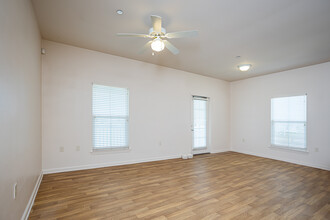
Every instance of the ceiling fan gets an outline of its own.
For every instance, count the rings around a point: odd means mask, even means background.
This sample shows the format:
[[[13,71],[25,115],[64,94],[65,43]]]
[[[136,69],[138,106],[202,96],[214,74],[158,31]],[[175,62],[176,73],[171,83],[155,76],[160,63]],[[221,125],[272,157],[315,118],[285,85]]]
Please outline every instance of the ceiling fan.
[[[165,39],[177,38],[192,37],[197,35],[199,31],[192,30],[194,31],[185,31],[169,33],[166,33],[166,29],[162,27],[162,20],[161,16],[151,15],[152,26],[149,30],[149,34],[124,33],[117,33],[117,36],[136,37],[151,38],[151,40],[147,43],[144,46],[140,52],[144,52],[150,45],[152,50],[158,52],[162,51],[165,47],[172,53],[175,55],[179,53],[179,50],[172,44],[167,40]]]

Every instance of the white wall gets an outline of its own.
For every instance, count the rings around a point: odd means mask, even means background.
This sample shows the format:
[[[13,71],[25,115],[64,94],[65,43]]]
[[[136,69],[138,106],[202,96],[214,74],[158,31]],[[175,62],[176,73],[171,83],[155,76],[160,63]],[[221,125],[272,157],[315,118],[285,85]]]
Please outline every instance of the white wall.
[[[142,62],[119,57],[57,43],[43,40],[43,47],[47,49],[47,54],[42,57],[42,112],[43,134],[42,138],[43,170],[47,172],[52,172],[102,166],[178,157],[182,154],[190,153],[192,144],[191,127],[191,95],[201,95],[210,97],[211,145],[211,152],[225,151],[229,149],[229,83],[224,81]],[[130,151],[103,153],[91,153],[92,143],[92,114],[91,110],[92,92],[92,82],[106,85],[129,88],[130,94]],[[60,146],[64,147],[64,152],[59,151]],[[80,146],[81,150],[76,152],[76,146]]]
[[[41,171],[41,66],[40,47],[41,41],[39,32],[33,9],[29,0],[1,0],[0,5],[0,138],[1,142],[0,151],[0,219],[20,219],[27,205],[38,177]],[[17,182],[18,191],[15,201],[13,198],[13,184]]]
[[[231,92],[231,149],[236,151],[300,164],[327,169],[330,169],[330,62],[321,64],[292,70],[234,82],[230,84]],[[307,143],[308,153],[294,151],[275,148],[270,148],[270,98],[275,97],[298,95],[302,95],[307,93]]]

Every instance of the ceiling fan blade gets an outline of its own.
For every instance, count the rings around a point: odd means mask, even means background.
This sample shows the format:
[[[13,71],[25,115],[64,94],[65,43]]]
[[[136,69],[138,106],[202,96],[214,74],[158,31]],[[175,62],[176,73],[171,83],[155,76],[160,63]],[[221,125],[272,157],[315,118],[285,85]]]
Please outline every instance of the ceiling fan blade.
[[[140,54],[144,53],[147,49],[149,49],[152,42],[153,41],[151,41],[147,42],[139,51],[139,55]]]
[[[167,40],[163,40],[164,43],[166,48],[172,53],[175,55],[177,55],[179,52],[179,50],[172,44],[168,41]]]
[[[161,33],[162,21],[162,20],[160,16],[152,15],[151,14],[151,19],[154,32],[159,33]]]
[[[178,38],[193,37],[198,35],[198,31],[194,30],[192,31],[184,31],[178,32],[168,33],[164,36],[167,38]]]
[[[149,38],[150,36],[145,34],[141,34],[131,33],[117,33],[117,36],[130,37],[140,37]]]

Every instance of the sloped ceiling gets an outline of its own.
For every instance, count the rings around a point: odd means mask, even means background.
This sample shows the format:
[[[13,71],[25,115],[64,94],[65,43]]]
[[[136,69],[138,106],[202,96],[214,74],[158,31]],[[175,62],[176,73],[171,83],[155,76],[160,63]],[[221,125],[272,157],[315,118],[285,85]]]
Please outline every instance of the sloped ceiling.
[[[237,80],[330,61],[330,0],[324,0],[192,0],[33,0],[42,36],[44,39],[98,51],[155,64],[230,81]],[[199,37],[183,39],[171,39],[171,41],[181,52],[177,55],[173,55],[166,50],[153,56],[151,49],[142,54],[137,53],[148,40],[143,38],[132,38],[116,37],[117,32],[147,33],[151,25],[150,16],[154,14],[163,17],[163,26],[169,32],[189,30],[199,30]],[[252,68],[247,72],[240,72],[236,66],[244,63],[252,64]],[[125,14],[121,15],[116,14],[116,9],[122,9]]]

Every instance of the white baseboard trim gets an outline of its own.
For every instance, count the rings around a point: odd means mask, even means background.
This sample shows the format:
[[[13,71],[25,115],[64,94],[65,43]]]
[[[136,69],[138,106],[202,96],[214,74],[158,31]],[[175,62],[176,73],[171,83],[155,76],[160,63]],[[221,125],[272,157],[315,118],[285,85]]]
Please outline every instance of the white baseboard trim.
[[[219,153],[231,151],[230,148],[220,148],[222,149],[211,150],[212,155],[214,153]]]
[[[236,150],[232,149],[231,151],[239,153],[241,153],[255,156],[267,158],[277,160],[291,163],[301,165],[310,167],[317,168],[329,171],[330,169],[330,167],[324,165],[309,163],[304,162],[290,159],[285,159],[274,156],[270,156],[265,154],[253,152],[252,151],[240,150]]]
[[[43,177],[43,173],[42,170],[37,180],[34,188],[31,195],[25,210],[22,216],[21,220],[27,220],[28,218],[34,203],[35,199],[36,196],[41,182]]]
[[[147,162],[157,161],[164,160],[172,159],[181,158],[181,155],[172,155],[174,156],[155,157],[151,158],[134,160],[126,161],[111,162],[107,163],[93,164],[87,165],[75,166],[59,168],[47,169],[43,169],[43,174],[48,174],[64,172],[82,170],[98,168],[115,166],[133,164]]]

